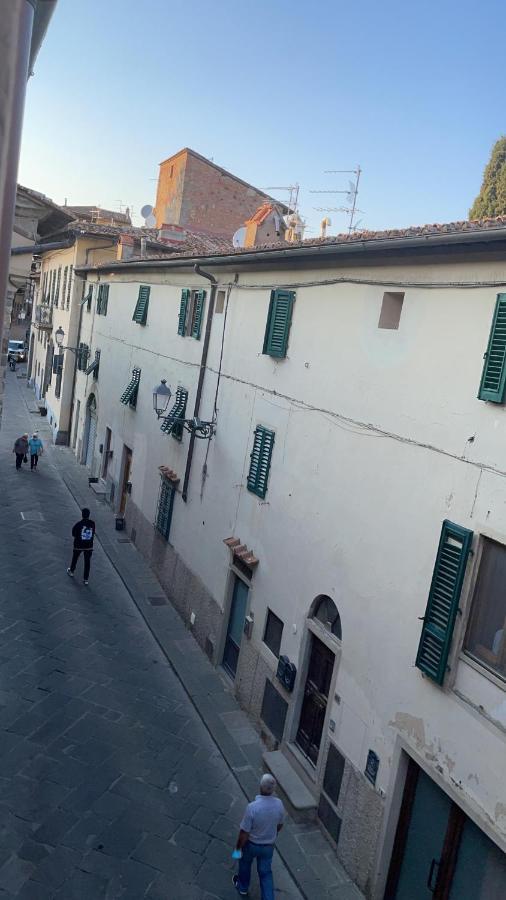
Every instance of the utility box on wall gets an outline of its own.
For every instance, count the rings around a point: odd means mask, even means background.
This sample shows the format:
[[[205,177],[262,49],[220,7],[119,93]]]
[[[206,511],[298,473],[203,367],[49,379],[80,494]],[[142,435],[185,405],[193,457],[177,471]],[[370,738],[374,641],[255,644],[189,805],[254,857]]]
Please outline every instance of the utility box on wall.
[[[279,659],[276,676],[286,690],[292,692],[294,687],[297,671],[295,665],[291,663],[287,656],[281,655]]]

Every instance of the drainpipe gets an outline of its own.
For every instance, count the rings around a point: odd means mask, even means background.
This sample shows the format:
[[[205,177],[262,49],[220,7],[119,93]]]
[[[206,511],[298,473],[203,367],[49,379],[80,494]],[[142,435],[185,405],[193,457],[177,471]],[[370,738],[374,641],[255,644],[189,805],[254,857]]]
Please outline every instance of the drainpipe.
[[[194,419],[199,417],[201,399],[205,375],[214,309],[217,284],[217,279],[212,275],[202,270],[198,264],[194,264],[194,269],[195,273],[211,282],[210,300],[203,345],[194,411],[193,414]],[[182,493],[182,499],[186,502],[195,442],[195,435],[191,432],[185,472]]]
[[[73,412],[75,393],[77,370],[77,353],[74,353],[74,364],[72,386],[69,414],[68,435],[67,446],[71,447],[71,434],[73,423]],[[103,246],[87,248],[85,256],[85,265],[88,266],[89,253],[96,250],[108,249],[116,245],[117,241],[116,239]],[[80,308],[76,344],[78,348],[81,334],[83,312],[85,301],[80,302]],[[82,279],[85,281],[88,279]]]

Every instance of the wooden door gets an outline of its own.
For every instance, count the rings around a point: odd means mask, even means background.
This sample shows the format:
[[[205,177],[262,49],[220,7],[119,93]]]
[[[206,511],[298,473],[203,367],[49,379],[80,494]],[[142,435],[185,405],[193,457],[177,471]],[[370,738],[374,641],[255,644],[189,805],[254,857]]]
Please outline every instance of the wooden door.
[[[236,674],[245,618],[247,609],[248,587],[240,578],[234,576],[234,585],[223,658],[223,666],[234,679]]]
[[[119,511],[120,515],[124,515],[126,508],[128,496],[132,462],[132,450],[124,445],[124,457],[123,474],[121,496]]]
[[[311,644],[309,664],[296,740],[297,744],[307,758],[316,766],[318,758],[335,658],[333,652],[328,648],[317,638],[311,633]]]

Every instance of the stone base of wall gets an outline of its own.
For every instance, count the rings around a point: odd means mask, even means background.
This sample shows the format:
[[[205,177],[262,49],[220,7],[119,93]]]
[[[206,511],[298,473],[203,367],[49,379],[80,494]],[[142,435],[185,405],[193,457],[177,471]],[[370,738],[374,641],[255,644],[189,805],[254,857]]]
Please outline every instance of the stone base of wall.
[[[203,582],[193,573],[168,542],[155,529],[133,502],[129,498],[126,514],[126,529],[138,549],[149,563],[161,584],[170,601],[180,614],[186,624],[190,625],[190,614],[195,613],[195,623],[191,627],[192,632],[198,643],[211,659],[212,663],[217,663],[217,654],[223,622],[223,613]]]

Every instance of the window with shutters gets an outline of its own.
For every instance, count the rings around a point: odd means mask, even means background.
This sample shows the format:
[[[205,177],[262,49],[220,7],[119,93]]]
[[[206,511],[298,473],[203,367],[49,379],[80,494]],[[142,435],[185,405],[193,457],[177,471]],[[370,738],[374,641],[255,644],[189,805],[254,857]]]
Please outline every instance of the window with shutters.
[[[87,368],[89,353],[89,347],[86,343],[80,342],[78,351],[77,356],[77,369],[84,372]]]
[[[63,272],[62,298],[62,309],[64,308],[65,302],[67,285],[68,275],[68,266],[65,266]]]
[[[98,380],[101,350],[96,350],[94,359],[91,363],[85,370],[85,374],[88,375],[92,374],[95,381]]]
[[[91,312],[93,295],[93,285],[90,284],[88,288],[86,293],[83,298],[83,304],[86,303],[87,312]],[[83,293],[86,287],[83,283]]]
[[[199,290],[183,289],[181,293],[180,307],[178,318],[178,334],[182,336],[189,336],[196,339],[200,339],[205,310],[206,290]]]
[[[272,291],[270,301],[266,326],[263,349],[264,354],[279,358],[286,358],[293,307],[296,292],[278,289]]]
[[[60,289],[61,273],[61,266],[59,266],[57,270],[56,279],[56,284],[54,302],[54,306],[58,308],[59,302]]]
[[[174,404],[161,425],[161,431],[166,434],[171,434],[176,440],[181,441],[183,433],[183,425],[182,421],[185,418],[188,395],[188,391],[182,387],[178,387],[176,391],[176,396]]]
[[[483,543],[478,574],[464,646],[465,653],[506,680],[506,592],[504,588],[506,581],[506,547],[488,538],[483,538]]]
[[[438,684],[442,685],[445,677],[450,649],[468,557],[471,547],[473,532],[445,519],[443,523],[422,630],[416,661],[416,666]]]
[[[248,490],[263,499],[266,494],[273,447],[275,436],[274,432],[259,425],[255,428],[253,447],[250,457],[250,466],[247,481],[247,486]]]
[[[129,383],[120,398],[120,402],[131,407],[133,409],[135,409],[137,404],[138,392],[140,382],[141,370],[140,368],[134,367],[132,370],[132,376]]]
[[[158,532],[168,541],[169,539],[175,492],[175,487],[171,481],[162,475],[158,501],[155,525]]]
[[[146,285],[140,285],[139,290],[138,297],[132,318],[135,323],[146,326],[148,310],[150,293],[150,287]]]
[[[504,403],[506,384],[506,294],[498,294],[491,327],[487,349],[484,355],[484,363],[478,397],[483,400],[498,403]]]
[[[109,284],[100,284],[98,287],[97,300],[96,311],[98,315],[107,316],[108,301],[109,289]]]

